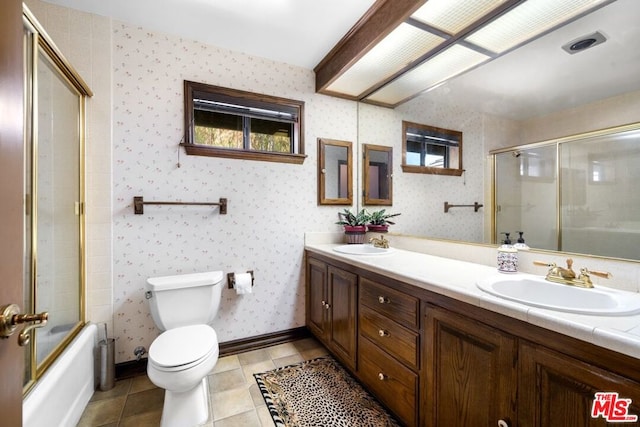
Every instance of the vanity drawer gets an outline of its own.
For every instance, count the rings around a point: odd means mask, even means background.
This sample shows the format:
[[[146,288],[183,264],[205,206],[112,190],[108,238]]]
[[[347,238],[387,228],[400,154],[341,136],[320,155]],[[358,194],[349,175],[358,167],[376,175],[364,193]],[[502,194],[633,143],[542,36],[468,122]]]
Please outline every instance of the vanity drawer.
[[[400,325],[365,305],[361,305],[359,313],[359,328],[361,335],[365,336],[372,342],[396,358],[405,363],[410,367],[416,369],[418,368],[419,354],[419,334]]]
[[[359,372],[363,381],[378,398],[384,404],[399,418],[402,423],[411,426],[416,426],[416,402],[418,386],[418,378],[415,373],[391,357],[366,338],[361,336],[359,354]]]
[[[418,298],[408,295],[372,281],[365,278],[361,278],[360,283],[360,302],[363,304],[403,325],[413,328],[419,328],[419,302]]]

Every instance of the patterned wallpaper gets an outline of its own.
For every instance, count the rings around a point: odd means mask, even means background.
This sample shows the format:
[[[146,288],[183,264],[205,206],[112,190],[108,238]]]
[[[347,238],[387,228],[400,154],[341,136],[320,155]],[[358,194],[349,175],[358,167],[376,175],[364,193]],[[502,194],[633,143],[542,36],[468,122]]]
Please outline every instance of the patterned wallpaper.
[[[97,94],[88,102],[87,186],[88,320],[107,323],[116,340],[117,363],[133,359],[133,349],[140,344],[148,349],[157,332],[143,294],[146,277],[209,270],[238,271],[255,270],[255,293],[239,296],[224,286],[221,308],[214,324],[221,342],[298,327],[304,325],[303,255],[304,231],[340,231],[334,223],[340,206],[316,206],[317,137],[394,146],[394,205],[388,209],[400,213],[394,232],[480,240],[483,236],[483,215],[467,208],[443,213],[443,201],[466,204],[481,200],[488,192],[486,151],[513,143],[519,127],[508,121],[450,107],[421,96],[395,111],[315,94],[313,71],[155,32],[34,0],[27,1],[52,37]],[[187,156],[177,147],[183,135],[182,83],[185,79],[305,101],[305,151],[309,158],[301,165]],[[401,173],[401,116],[410,120],[464,131],[464,178]],[[221,196],[229,199],[228,215],[218,215],[216,208],[145,206],[145,215],[133,215],[132,198],[139,195],[149,200],[217,201]],[[362,178],[356,155],[354,173],[355,189]]]

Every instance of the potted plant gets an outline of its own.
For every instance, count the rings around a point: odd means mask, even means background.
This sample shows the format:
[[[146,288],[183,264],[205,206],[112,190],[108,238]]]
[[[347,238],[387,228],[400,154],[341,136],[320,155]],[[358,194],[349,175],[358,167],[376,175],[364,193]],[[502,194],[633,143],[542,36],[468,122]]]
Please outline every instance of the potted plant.
[[[344,211],[338,213],[339,221],[335,224],[343,225],[345,234],[347,238],[347,243],[352,244],[362,244],[365,240],[366,226],[369,221],[369,215],[364,208],[356,214],[355,214],[348,209],[344,209]]]
[[[396,224],[388,219],[401,215],[398,213],[390,214],[392,213],[386,213],[386,209],[381,209],[383,210],[376,211],[370,214],[369,215],[368,224],[367,222],[368,231],[375,232],[387,232],[389,224]]]

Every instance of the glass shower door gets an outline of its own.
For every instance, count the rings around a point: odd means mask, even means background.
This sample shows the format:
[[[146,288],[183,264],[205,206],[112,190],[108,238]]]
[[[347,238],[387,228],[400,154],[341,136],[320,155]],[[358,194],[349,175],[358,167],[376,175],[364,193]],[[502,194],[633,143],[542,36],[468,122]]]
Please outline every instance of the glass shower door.
[[[495,189],[496,207],[495,218],[496,242],[501,243],[504,239],[504,233],[510,233],[511,240],[515,243],[518,236],[518,231],[524,232],[524,237],[528,246],[543,249],[557,250],[558,232],[557,216],[549,213],[556,212],[558,203],[556,179],[557,161],[557,150],[555,145],[550,145],[526,149],[522,149],[496,154],[495,177]]]

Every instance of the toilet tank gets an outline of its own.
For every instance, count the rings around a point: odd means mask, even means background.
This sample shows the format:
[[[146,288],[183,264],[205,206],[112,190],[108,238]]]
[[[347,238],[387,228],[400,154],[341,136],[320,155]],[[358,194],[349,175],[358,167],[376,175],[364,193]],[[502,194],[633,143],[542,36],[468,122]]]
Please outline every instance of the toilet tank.
[[[153,319],[157,327],[163,331],[178,327],[199,324],[211,324],[217,314],[221,300],[223,271],[208,272],[148,278],[146,283],[147,299]]]

